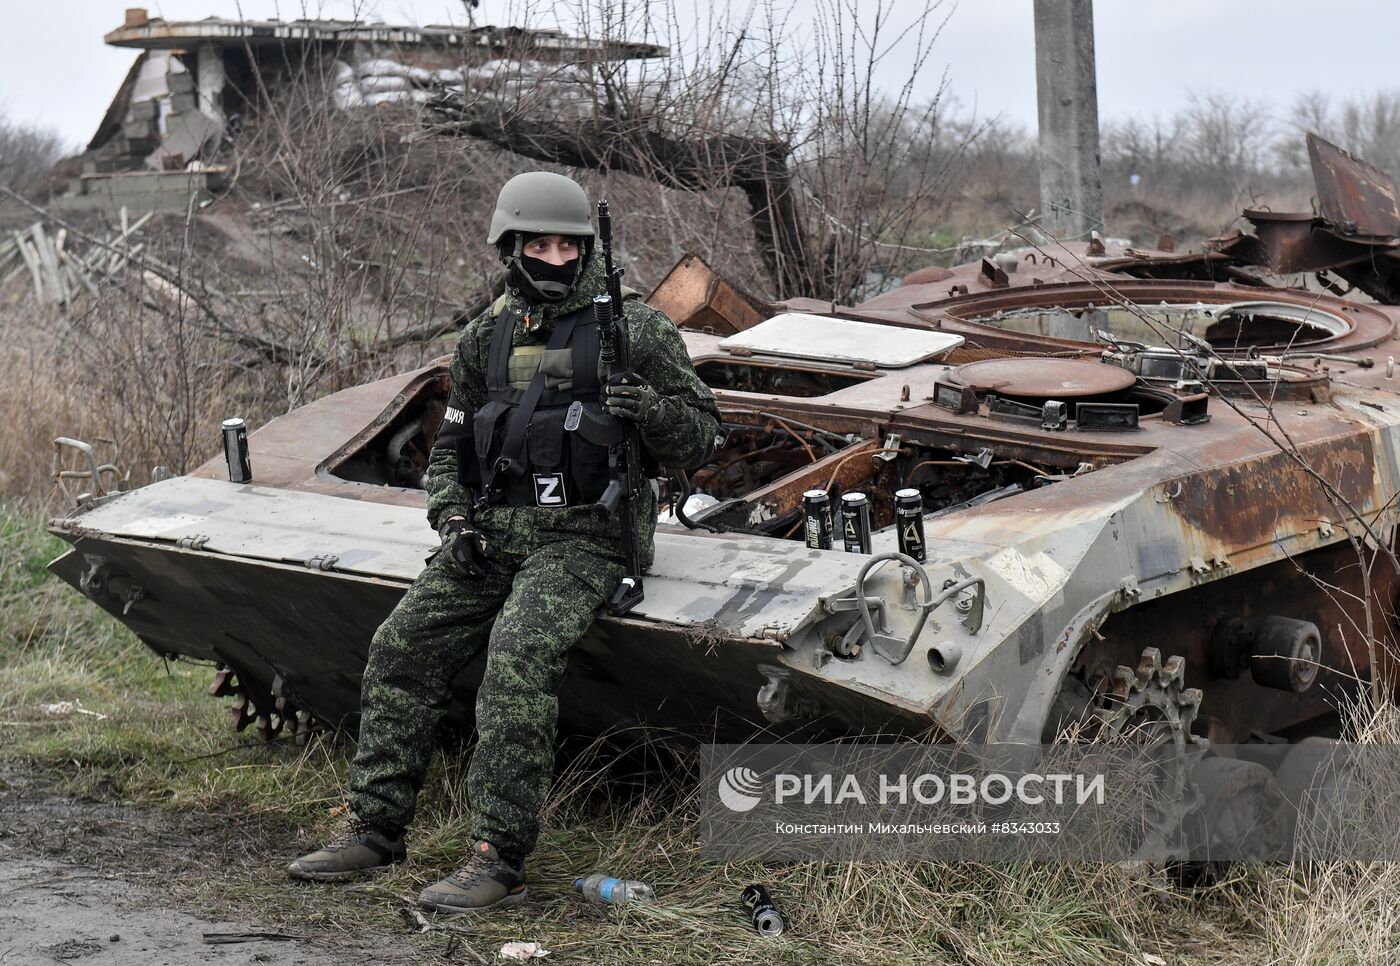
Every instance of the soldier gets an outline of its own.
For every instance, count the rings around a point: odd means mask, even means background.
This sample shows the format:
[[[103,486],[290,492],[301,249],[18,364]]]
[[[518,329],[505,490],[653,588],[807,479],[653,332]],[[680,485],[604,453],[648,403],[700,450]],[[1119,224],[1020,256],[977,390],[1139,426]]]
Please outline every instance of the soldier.
[[[608,481],[607,451],[563,430],[570,403],[637,423],[642,444],[656,463],[688,469],[711,455],[720,423],[713,395],[695,373],[677,328],[667,317],[627,293],[623,303],[635,374],[625,384],[601,384],[591,298],[607,293],[602,257],[595,249],[590,205],[580,185],[561,175],[534,171],[509,179],[499,194],[487,241],[496,245],[509,272],[507,293],[463,330],[451,364],[452,393],[428,463],[428,515],[443,544],[373,638],[363,682],[359,745],[349,773],[349,830],[324,848],[292,861],[288,874],[299,879],[343,880],[405,860],[405,837],[455,675],[485,648],[486,666],[476,705],[477,744],[467,774],[477,841],[462,868],[421,892],[420,904],[446,913],[516,904],[526,895],[524,860],[537,843],[539,812],[551,782],[560,682],[570,650],[624,576],[619,527],[596,503]],[[656,498],[647,486],[640,514],[643,564],[652,559]]]

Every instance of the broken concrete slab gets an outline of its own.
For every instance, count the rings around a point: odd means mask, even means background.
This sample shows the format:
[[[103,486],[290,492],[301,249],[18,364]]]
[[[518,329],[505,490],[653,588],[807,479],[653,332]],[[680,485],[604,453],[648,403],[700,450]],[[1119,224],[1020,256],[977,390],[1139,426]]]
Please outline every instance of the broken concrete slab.
[[[198,205],[222,189],[228,167],[213,166],[202,170],[147,171],[84,175],[80,178],[82,193],[75,195],[65,195],[53,199],[49,206],[57,211],[102,210],[115,215],[124,207],[131,211],[185,212],[191,203]]]

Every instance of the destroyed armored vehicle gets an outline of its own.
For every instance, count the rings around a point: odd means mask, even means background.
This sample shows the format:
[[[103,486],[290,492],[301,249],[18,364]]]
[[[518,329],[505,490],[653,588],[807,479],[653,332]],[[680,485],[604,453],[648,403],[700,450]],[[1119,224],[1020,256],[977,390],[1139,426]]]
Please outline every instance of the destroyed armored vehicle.
[[[1189,252],[1056,242],[949,270],[928,269],[859,306],[803,300],[769,305],[734,289],[691,255],[648,296],[674,319],[723,412],[724,440],[706,466],[662,484],[664,515],[642,603],[624,617],[602,615],[573,654],[560,705],[563,727],[593,731],[638,722],[699,730],[708,736],[874,732],[1037,741],[1086,718],[1119,730],[1147,721],[1223,743],[1335,734],[1338,706],[1367,679],[1394,671],[1368,639],[1358,602],[1370,593],[1377,646],[1391,643],[1398,575],[1393,561],[1400,467],[1400,381],[1394,374],[1396,302],[1400,221],[1393,182],[1324,142],[1312,142],[1321,214],[1246,213],[1256,227]],[[211,691],[234,696],[233,721],[271,735],[286,727],[354,727],[368,642],[437,543],[425,519],[421,479],[449,389],[445,359],[422,369],[336,393],[258,427],[248,438],[253,481],[232,483],[223,456],[186,475],[84,502],[51,529],[73,545],[51,568],[125,623],[158,655],[212,661],[224,667]],[[824,491],[830,507],[863,493],[871,534],[836,528],[832,550],[809,546],[808,491]],[[468,724],[479,665],[457,680],[451,719]],[[1281,273],[1315,272],[1326,293],[1269,282]],[[923,562],[893,556],[910,544],[907,525],[922,525]],[[1340,296],[1349,285],[1376,301]]]

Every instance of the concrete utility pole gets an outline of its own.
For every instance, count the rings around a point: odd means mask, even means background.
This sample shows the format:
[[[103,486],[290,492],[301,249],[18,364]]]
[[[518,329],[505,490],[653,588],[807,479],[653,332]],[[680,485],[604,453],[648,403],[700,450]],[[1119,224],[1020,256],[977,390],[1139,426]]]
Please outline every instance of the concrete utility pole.
[[[1103,217],[1092,0],[1034,0],[1042,225],[1060,239],[1087,239],[1090,231],[1103,229]]]

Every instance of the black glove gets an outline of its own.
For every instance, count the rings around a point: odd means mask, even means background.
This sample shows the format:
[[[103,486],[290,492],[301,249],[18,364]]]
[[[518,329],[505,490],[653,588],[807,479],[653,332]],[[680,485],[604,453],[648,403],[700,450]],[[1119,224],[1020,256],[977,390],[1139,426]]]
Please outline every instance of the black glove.
[[[629,372],[614,377],[603,390],[603,405],[608,414],[634,422],[646,429],[656,429],[662,421],[662,397],[652,386],[634,372]]]
[[[477,578],[485,575],[487,562],[496,554],[483,533],[463,519],[455,518],[447,521],[440,530],[443,551],[446,555],[449,567],[462,576]]]

